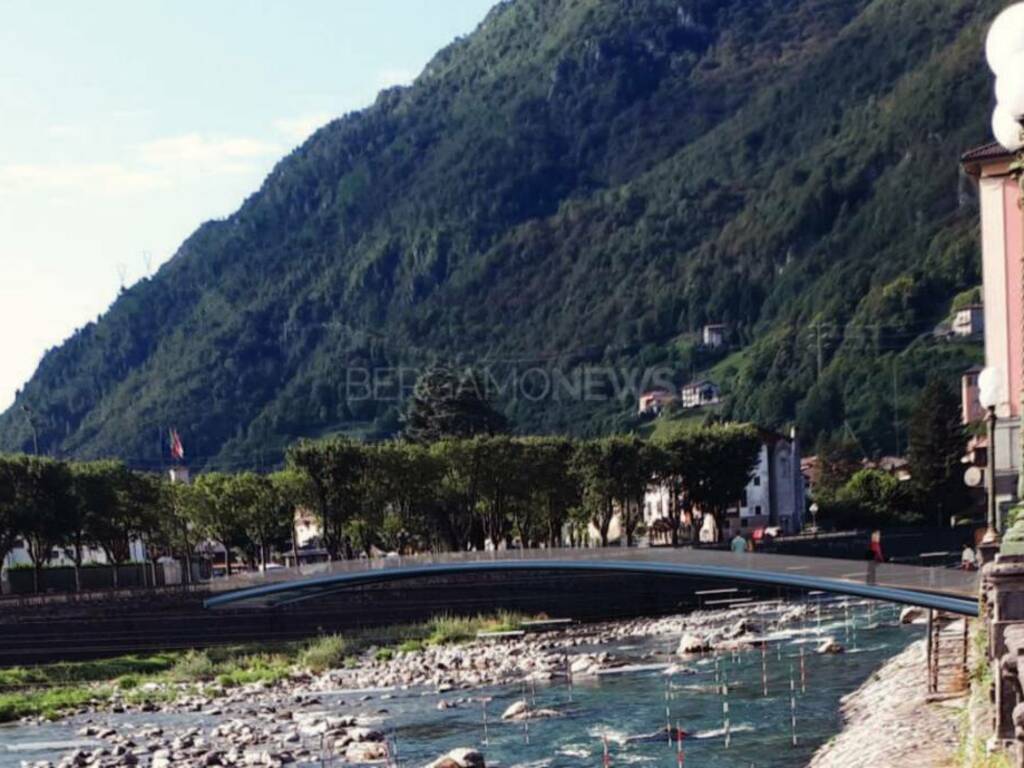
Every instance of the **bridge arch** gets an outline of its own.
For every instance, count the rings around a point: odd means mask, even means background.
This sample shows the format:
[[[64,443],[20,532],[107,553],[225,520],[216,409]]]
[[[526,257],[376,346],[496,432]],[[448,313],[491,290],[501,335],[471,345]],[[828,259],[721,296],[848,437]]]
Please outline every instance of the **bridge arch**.
[[[704,553],[715,557],[680,558],[670,551],[663,556],[637,557],[632,550],[605,551],[605,557],[594,557],[588,549],[582,558],[575,550],[576,557],[553,555],[553,551],[540,551],[528,557],[501,557],[502,553],[481,553],[477,556],[455,555],[452,562],[424,562],[413,557],[338,564],[343,569],[321,575],[272,581],[254,586],[242,586],[204,600],[205,607],[212,609],[232,607],[276,607],[320,599],[357,586],[445,576],[536,571],[571,573],[620,573],[691,577],[727,583],[825,592],[933,609],[966,616],[977,616],[976,575],[941,572],[938,579],[932,569],[810,558],[764,555],[733,555],[729,553]],[[836,575],[845,569],[845,576]]]

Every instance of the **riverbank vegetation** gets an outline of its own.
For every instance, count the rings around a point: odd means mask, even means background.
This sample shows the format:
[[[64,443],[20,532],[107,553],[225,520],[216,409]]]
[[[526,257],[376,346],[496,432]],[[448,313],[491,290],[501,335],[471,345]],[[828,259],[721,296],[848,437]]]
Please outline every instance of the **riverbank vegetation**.
[[[309,672],[318,674],[333,668],[358,665],[362,659],[383,659],[423,650],[428,646],[456,644],[471,641],[481,632],[509,631],[518,629],[528,617],[504,611],[493,614],[464,617],[441,615],[421,623],[361,629],[318,637],[307,641],[272,645],[248,645],[125,656],[108,659],[0,669],[0,724],[25,717],[57,718],[90,705],[109,705],[116,701],[134,705],[164,701],[195,692],[202,685],[204,695],[216,696],[232,688],[257,682],[275,683],[290,676]]]

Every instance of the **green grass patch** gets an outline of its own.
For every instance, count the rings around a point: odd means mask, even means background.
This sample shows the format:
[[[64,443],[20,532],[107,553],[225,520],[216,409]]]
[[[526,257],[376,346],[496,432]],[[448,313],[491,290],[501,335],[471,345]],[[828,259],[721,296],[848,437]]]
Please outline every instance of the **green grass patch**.
[[[30,716],[39,716],[52,720],[58,719],[68,712],[92,703],[98,703],[108,700],[110,696],[109,689],[81,686],[74,686],[0,694],[0,723],[7,722]]]
[[[292,670],[292,660],[281,655],[257,655],[243,658],[229,664],[224,671],[217,675],[216,680],[223,687],[228,688],[260,682],[274,683],[288,676]]]
[[[78,662],[67,662],[29,667],[13,667],[0,670],[0,692],[21,689],[28,687],[79,684],[93,682],[106,682],[129,674],[151,675],[170,670],[182,655],[173,651],[143,656],[131,655],[108,659]]]

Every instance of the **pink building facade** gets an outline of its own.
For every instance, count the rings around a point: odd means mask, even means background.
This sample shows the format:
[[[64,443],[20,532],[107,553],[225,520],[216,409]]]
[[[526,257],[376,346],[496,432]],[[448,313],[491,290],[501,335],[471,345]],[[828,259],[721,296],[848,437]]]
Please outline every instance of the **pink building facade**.
[[[999,419],[995,442],[998,496],[1002,504],[1015,498],[1020,461],[1020,437],[1022,381],[1024,377],[1024,246],[1024,214],[1020,207],[1020,183],[1010,172],[1014,157],[994,143],[974,150],[963,156],[964,169],[977,181],[981,211],[982,267],[986,366],[998,370],[1001,379],[1003,395],[995,410]]]

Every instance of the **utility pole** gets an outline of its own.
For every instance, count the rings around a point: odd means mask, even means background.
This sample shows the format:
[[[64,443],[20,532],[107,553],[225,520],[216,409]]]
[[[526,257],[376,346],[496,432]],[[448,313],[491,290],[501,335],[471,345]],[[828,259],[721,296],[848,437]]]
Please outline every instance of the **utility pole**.
[[[892,371],[893,379],[893,420],[895,436],[896,448],[895,456],[899,456],[901,446],[898,401],[899,392],[898,387],[898,359],[894,354]]]

